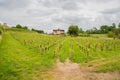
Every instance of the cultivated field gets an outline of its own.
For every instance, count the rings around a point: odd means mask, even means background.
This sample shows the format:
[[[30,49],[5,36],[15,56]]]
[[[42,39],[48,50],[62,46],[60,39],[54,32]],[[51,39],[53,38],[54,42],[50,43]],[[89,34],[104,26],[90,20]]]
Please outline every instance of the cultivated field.
[[[120,40],[116,40],[100,37],[96,38],[92,37],[80,37],[60,36],[48,35],[42,34],[38,34],[34,32],[11,31],[3,33],[2,37],[2,41],[0,43],[0,80],[81,80],[110,80],[120,80]],[[72,74],[76,72],[76,75]],[[103,76],[105,77],[103,79],[102,75]],[[82,75],[84,76],[79,76]]]

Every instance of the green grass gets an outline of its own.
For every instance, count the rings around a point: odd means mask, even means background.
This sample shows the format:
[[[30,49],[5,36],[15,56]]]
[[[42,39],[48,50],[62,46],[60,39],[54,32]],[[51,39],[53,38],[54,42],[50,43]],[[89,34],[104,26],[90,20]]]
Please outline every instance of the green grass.
[[[0,28],[0,36],[2,33],[3,27],[1,25]]]
[[[112,61],[109,63],[104,64],[100,66],[93,71],[98,72],[110,72],[119,71],[120,73],[120,60],[113,62]]]
[[[119,71],[120,71],[120,62],[119,64],[120,58],[120,42],[119,40],[115,40],[103,38],[96,38],[86,37],[88,38],[80,37],[73,37],[67,36],[69,37],[58,36],[46,35],[42,34],[38,34],[34,32],[26,31],[7,31],[2,34],[2,40],[0,43],[0,80],[40,80],[41,78],[41,74],[46,71],[50,69],[54,64],[56,60],[56,59],[61,58],[59,59],[63,62],[68,58],[73,62],[88,66],[91,65],[95,65],[99,63],[101,63],[101,64],[95,68],[94,71],[99,72]],[[86,52],[90,54],[87,57]],[[90,46],[88,49],[88,45],[90,44]],[[95,49],[95,45],[97,45],[96,47]],[[103,64],[102,64],[103,62],[105,63]],[[103,51],[102,49],[103,47]]]
[[[119,49],[115,51],[113,51],[103,52],[100,56],[99,58],[93,60],[88,62],[89,63],[82,63],[83,66],[96,66],[93,71],[96,72],[100,72],[98,73],[103,72],[116,72],[114,71],[120,72],[120,49]]]
[[[104,64],[101,65],[95,68],[97,69],[93,70],[96,72],[110,72],[119,71],[120,73],[120,48],[119,51],[118,49],[116,53],[116,51],[112,51],[111,54],[102,55],[105,61],[104,60]],[[101,61],[98,63],[103,63]],[[104,52],[104,54],[105,54],[105,53]]]
[[[91,34],[90,33],[91,37],[98,38],[107,38],[107,34]]]
[[[47,70],[50,65],[52,65],[52,60],[49,59],[49,56],[45,56],[43,57],[36,53],[31,50],[30,50],[24,46],[19,42],[14,39],[9,33],[4,33],[3,35],[3,39],[0,44],[0,80],[34,80],[33,77],[33,76],[38,74],[40,76],[41,73]],[[44,61],[45,59],[46,61],[46,62]]]
[[[93,61],[98,59],[98,60],[102,58],[106,58],[104,59],[110,58],[114,56],[116,57],[116,54],[118,57],[119,53],[118,55],[120,47],[120,45],[119,47],[120,41],[118,40],[111,40],[103,38],[102,39],[100,38],[101,39],[93,38],[86,37],[88,38],[80,37],[65,37],[65,39],[63,40],[59,40],[61,41],[56,44],[58,45],[53,46],[53,47],[46,51],[44,55],[42,55],[42,57],[44,60],[43,65],[45,62],[47,66],[47,63],[46,63],[48,59],[47,59],[48,57],[51,61],[51,63],[54,63],[54,60],[56,60],[56,58],[61,58],[59,59],[63,62],[67,59],[65,58],[70,58],[70,60],[74,62],[81,63]],[[28,44],[26,45],[24,45],[30,47],[30,49],[34,49],[32,48],[35,47],[35,51],[39,44],[44,45],[41,43],[44,43],[48,41],[50,43],[48,44],[53,44],[55,41],[56,38],[58,40],[64,37],[51,36],[47,35],[41,35],[33,33],[22,33],[21,33],[16,32],[11,35],[15,35],[12,37],[14,37],[22,43],[24,43],[24,40],[26,40]],[[58,44],[60,45],[61,42],[62,46],[60,50],[58,52],[57,48],[59,47]],[[80,45],[86,50],[81,50],[78,45],[79,44]],[[89,44],[90,44],[91,47],[89,49],[85,47]],[[89,56],[85,56],[87,50],[89,54]],[[39,54],[40,53],[39,50],[42,48],[40,47],[37,49]],[[98,45],[96,49],[95,48],[96,43]],[[101,51],[101,47],[103,47],[103,51]],[[29,43],[30,39],[32,42],[33,43]],[[106,45],[109,48],[107,49],[106,50]],[[113,48],[115,44],[116,48]],[[55,57],[54,54],[54,50],[55,52]],[[98,35],[102,35],[104,34],[100,34]],[[32,40],[33,35],[34,37]],[[79,43],[77,44],[75,43]],[[22,38],[19,38],[20,37]]]

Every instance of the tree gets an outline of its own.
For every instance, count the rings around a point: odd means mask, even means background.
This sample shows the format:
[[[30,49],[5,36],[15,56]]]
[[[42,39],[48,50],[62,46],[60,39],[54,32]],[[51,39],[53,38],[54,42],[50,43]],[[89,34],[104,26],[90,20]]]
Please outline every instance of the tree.
[[[33,28],[32,27],[32,31],[34,31],[38,33],[44,34],[44,31],[42,30],[37,30]]]
[[[115,23],[112,24],[113,28],[117,28],[116,27]]]
[[[116,29],[115,23],[113,23],[112,26],[104,25],[100,27],[101,31],[101,33],[108,33],[110,31],[114,31],[114,29]]]
[[[68,34],[75,36],[77,36],[79,33],[79,29],[77,25],[72,25],[70,26],[69,26],[68,30]]]
[[[108,33],[108,26],[107,25],[103,25],[99,28],[101,29],[101,33]]]
[[[28,29],[28,27],[26,26],[24,26],[23,29]]]
[[[118,36],[120,33],[120,28],[118,28],[113,31],[116,36]]]
[[[84,33],[84,32],[81,27],[79,30],[79,33]]]
[[[19,23],[18,25],[17,23],[16,28],[22,28],[22,27]]]
[[[120,22],[118,25],[118,28],[120,28]]]

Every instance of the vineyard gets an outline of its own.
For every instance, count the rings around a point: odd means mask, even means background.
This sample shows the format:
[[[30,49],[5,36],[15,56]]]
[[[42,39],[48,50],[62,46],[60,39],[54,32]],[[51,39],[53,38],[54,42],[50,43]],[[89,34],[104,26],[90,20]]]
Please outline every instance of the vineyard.
[[[95,38],[97,39],[93,38],[89,38],[73,37],[65,37],[61,36],[45,35],[41,35],[33,33],[32,34],[26,33],[22,33],[16,32],[18,33],[14,32],[12,33],[11,34],[14,38],[25,46],[26,46],[30,49],[34,50],[35,52],[40,54],[40,55],[44,57],[45,56],[47,55],[49,58],[55,59],[60,58],[60,59],[63,63],[66,59],[67,58],[71,58],[69,59],[73,61],[74,62],[78,62],[76,63],[83,62],[84,62],[99,58],[104,57],[105,57],[105,58],[113,55],[117,55],[117,50],[118,51],[120,48],[120,42],[119,40],[107,39]],[[114,52],[116,52],[116,53],[112,54]]]
[[[3,34],[3,39],[0,45],[0,49],[1,51],[0,54],[0,61],[4,61],[0,63],[3,67],[0,67],[0,70],[2,70],[0,73],[0,79],[3,80],[19,80],[20,77],[24,75],[21,75],[21,71],[25,75],[29,77],[23,78],[21,79],[28,80],[32,80],[28,78],[30,77],[29,76],[33,76],[36,74],[41,73],[52,67],[57,59],[60,59],[61,62],[65,62],[65,61],[68,57],[70,60],[71,61],[79,64],[83,64],[83,66],[89,66],[94,63],[100,63],[96,60],[103,62],[100,60],[109,61],[112,63],[109,63],[102,65],[95,69],[96,72],[103,72],[116,71],[120,71],[120,62],[119,64],[120,58],[120,40],[116,40],[105,38],[106,39],[101,38],[83,37],[78,37],[62,36],[48,35],[42,34],[38,34],[34,32],[20,32],[15,31],[11,32],[8,32]],[[4,69],[7,68],[8,64],[12,64],[7,71],[7,70]],[[17,48],[19,49],[15,52],[14,49]],[[21,48],[21,46],[24,46],[24,48]],[[7,59],[8,57],[10,60],[10,61]],[[19,50],[22,49],[22,51]],[[1,54],[1,53],[5,53],[3,54]],[[24,66],[25,70],[23,68]],[[19,76],[19,77],[16,76],[20,75]],[[5,46],[2,45],[4,44]],[[29,73],[30,75],[28,76]],[[7,76],[2,76],[5,75]],[[26,50],[27,48],[27,52]],[[11,58],[12,56],[12,60]],[[19,65],[18,63],[19,61]],[[40,67],[40,71],[39,69]]]

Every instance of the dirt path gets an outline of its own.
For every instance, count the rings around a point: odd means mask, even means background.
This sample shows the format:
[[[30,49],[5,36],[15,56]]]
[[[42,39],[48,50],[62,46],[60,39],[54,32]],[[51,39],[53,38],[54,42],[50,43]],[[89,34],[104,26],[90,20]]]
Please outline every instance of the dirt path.
[[[58,60],[57,59],[56,66],[54,69],[47,72],[42,75],[43,79],[44,80],[120,80],[120,73],[115,72],[113,73],[97,73],[91,72],[92,68],[93,67],[82,67],[76,63],[71,62],[68,58],[65,62],[66,63],[62,63]]]

